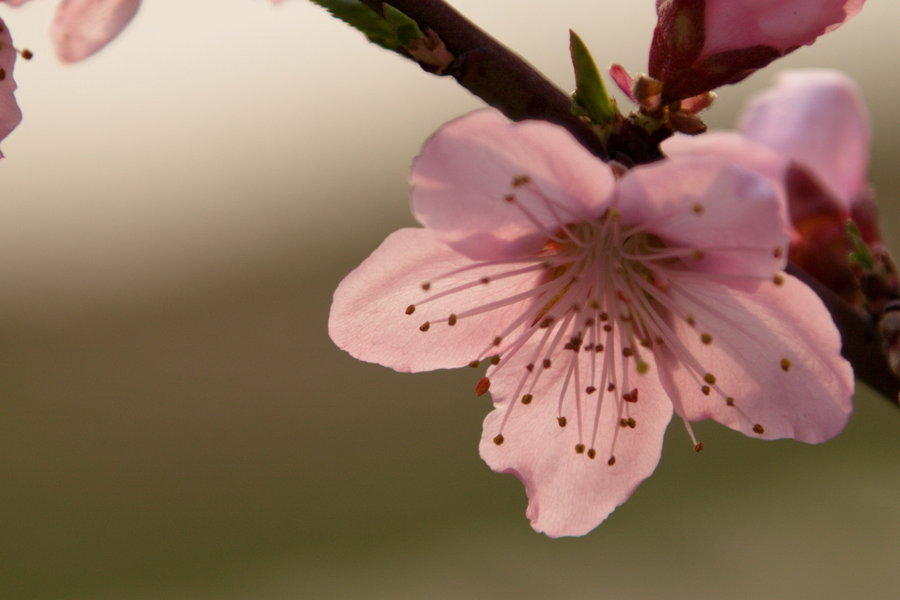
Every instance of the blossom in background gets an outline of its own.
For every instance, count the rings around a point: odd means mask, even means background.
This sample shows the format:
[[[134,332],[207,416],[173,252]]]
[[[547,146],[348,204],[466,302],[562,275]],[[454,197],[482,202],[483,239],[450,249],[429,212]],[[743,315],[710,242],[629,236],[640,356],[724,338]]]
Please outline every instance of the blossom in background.
[[[788,234],[777,191],[766,178],[714,156],[681,156],[620,173],[587,152],[562,128],[543,122],[510,123],[494,109],[470,114],[444,126],[425,145],[412,170],[412,211],[424,228],[401,229],[392,235],[336,289],[329,321],[331,339],[354,356],[405,372],[489,364],[475,392],[493,394],[494,409],[485,420],[480,453],[493,470],[515,474],[525,483],[532,527],[551,536],[584,534],[602,522],[657,467],[665,428],[674,410],[686,423],[710,418],[751,436],[769,439],[788,437],[816,444],[842,430],[851,411],[852,371],[839,352],[840,337],[823,304],[811,290],[784,272]]]
[[[846,232],[846,223],[851,218],[857,223],[864,241],[871,245],[881,242],[874,201],[868,181],[869,146],[871,134],[868,116],[858,86],[844,74],[830,70],[803,70],[781,73],[773,87],[751,100],[740,118],[738,132],[713,132],[696,139],[676,136],[662,143],[663,152],[670,156],[717,153],[733,162],[766,175],[778,186],[788,205],[792,226],[790,260],[849,301],[858,303],[859,285],[848,261],[852,246]]]
[[[14,48],[10,34],[4,22],[0,18],[0,142],[21,122],[22,113],[15,99],[14,93],[17,87],[13,77],[14,67],[18,52]],[[0,151],[0,158],[4,157]]]
[[[810,45],[820,36],[835,29],[860,11],[866,0],[656,0],[658,20],[651,45],[649,63],[649,75],[663,83],[663,100],[665,104],[700,94],[722,85],[739,81],[778,58],[804,45]]]
[[[97,52],[114,39],[133,18],[140,6],[140,0],[62,0],[57,7],[50,31],[50,35],[53,42],[59,59],[64,62],[77,62]],[[29,0],[4,0],[8,5],[20,6]]]

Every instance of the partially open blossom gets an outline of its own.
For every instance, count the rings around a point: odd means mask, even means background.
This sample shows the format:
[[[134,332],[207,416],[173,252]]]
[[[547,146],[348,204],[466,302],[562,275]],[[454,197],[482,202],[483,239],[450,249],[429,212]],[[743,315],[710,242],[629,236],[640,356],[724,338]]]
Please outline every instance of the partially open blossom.
[[[18,52],[14,48],[10,34],[4,22],[0,18],[0,142],[21,122],[22,114],[13,94],[17,87],[14,79],[14,67]],[[0,157],[3,157],[2,151]]]
[[[713,156],[686,156],[634,168],[620,176],[578,144],[565,129],[543,122],[511,123],[494,110],[476,112],[445,125],[425,145],[412,170],[412,211],[424,228],[403,229],[394,233],[336,289],[329,322],[331,339],[354,356],[405,372],[489,364],[475,391],[493,395],[494,409],[485,420],[480,454],[495,471],[515,474],[525,484],[532,527],[551,536],[584,534],[602,522],[654,470],[659,459],[664,431],[674,410],[686,423],[710,418],[753,437],[769,439],[788,437],[816,444],[841,431],[851,410],[852,372],[839,352],[839,335],[820,299],[804,285],[784,273],[788,236],[776,191],[766,178]]]
[[[829,70],[787,71],[779,76],[774,86],[751,101],[740,118],[739,133],[713,132],[696,141],[677,136],[663,143],[663,151],[670,156],[701,153],[716,153],[736,163],[766,175],[780,187],[788,204],[793,230],[790,259],[849,301],[858,301],[858,285],[847,259],[852,247],[846,232],[847,221],[852,218],[857,224],[866,243],[873,244],[880,242],[874,199],[868,182],[869,147],[871,135],[867,113],[857,86],[844,74]]]
[[[650,49],[649,74],[664,84],[663,98],[668,102],[696,95],[722,85],[737,82],[776,59],[804,45],[810,45],[820,36],[835,29],[861,10],[865,0],[657,0],[658,22]]]

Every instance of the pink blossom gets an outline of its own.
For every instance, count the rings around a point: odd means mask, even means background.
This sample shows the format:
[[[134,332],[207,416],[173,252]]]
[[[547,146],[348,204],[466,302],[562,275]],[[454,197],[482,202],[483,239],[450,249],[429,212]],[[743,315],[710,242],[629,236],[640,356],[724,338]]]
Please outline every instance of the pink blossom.
[[[15,61],[17,57],[17,52],[14,48],[10,34],[4,22],[0,18],[0,140],[4,139],[21,122],[22,114],[14,96],[16,85],[13,76]],[[0,157],[3,157],[2,151]]]
[[[133,18],[140,6],[140,0],[62,0],[58,6],[50,30],[50,35],[55,47],[58,58],[64,62],[76,62],[94,54],[112,41]],[[1,0],[13,6],[21,5],[29,0]]]
[[[492,394],[495,408],[485,419],[480,454],[494,471],[514,474],[523,481],[529,500],[527,515],[535,529],[551,536],[582,535],[601,523],[657,467],[665,428],[674,410],[686,423],[711,418],[750,436],[768,439],[788,437],[817,444],[842,430],[851,410],[852,372],[839,353],[840,338],[824,306],[811,290],[783,272],[788,235],[774,188],[764,177],[713,156],[686,156],[634,168],[620,177],[556,125],[534,121],[512,124],[497,112],[485,109],[444,125],[425,145],[412,170],[412,211],[423,227],[393,232],[336,290],[328,327],[333,341],[355,357],[407,372],[489,364],[475,392]]]
[[[679,135],[663,143],[663,150],[668,156],[714,153],[767,176],[777,185],[788,206],[793,229],[790,258],[797,264],[848,300],[854,301],[859,287],[846,259],[852,247],[846,233],[846,221],[852,218],[858,225],[866,242],[871,244],[880,241],[874,202],[868,180],[869,147],[871,134],[868,116],[859,89],[846,75],[830,70],[787,71],[778,77],[774,86],[758,96],[747,106],[739,121],[739,132],[713,132],[693,141]]]
[[[135,15],[140,5],[140,0],[62,0],[57,9],[51,28],[50,34],[56,48],[57,55],[62,62],[77,62],[95,53],[116,37]]]
[[[672,101],[699,94],[724,84],[739,82],[756,70],[803,45],[810,45],[820,36],[835,29],[860,11],[865,0],[657,0],[658,25],[655,30],[650,52],[649,71],[651,76],[663,82],[665,100]]]

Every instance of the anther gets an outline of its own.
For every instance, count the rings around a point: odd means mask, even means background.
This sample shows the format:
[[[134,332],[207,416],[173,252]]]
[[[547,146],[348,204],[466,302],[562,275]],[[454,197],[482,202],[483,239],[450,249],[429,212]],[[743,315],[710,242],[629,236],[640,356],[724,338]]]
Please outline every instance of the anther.
[[[638,389],[634,388],[629,392],[623,393],[623,400],[630,403],[636,403],[638,400]]]
[[[731,407],[735,406],[735,399],[732,397],[727,397],[726,400],[726,404]]]
[[[427,321],[420,325],[419,329],[420,331],[425,332],[429,330],[430,326],[430,322]]]
[[[633,349],[629,347],[625,347],[622,351],[622,355],[627,358],[628,357],[630,357],[634,355],[634,351]]]
[[[6,76],[6,72],[5,69],[0,68],[0,81],[5,80]]]
[[[701,388],[701,392],[705,395],[710,395],[711,391],[711,387],[707,385],[703,385]]]
[[[407,308],[406,307],[405,314],[410,315],[414,313],[416,309],[415,305],[410,304]]]
[[[567,424],[567,418],[563,416],[557,418],[558,425],[562,428],[564,428]]]
[[[489,390],[490,386],[490,379],[487,377],[482,377],[476,385],[475,390],[476,396],[481,396],[485,394]]]
[[[595,353],[598,353],[603,352],[604,349],[604,345],[602,344],[596,344],[594,348]]]
[[[490,362],[491,364],[496,366],[500,362],[501,358],[500,355],[493,355],[495,356],[491,357]]]
[[[790,360],[786,358],[782,358],[780,362],[780,366],[782,370],[786,372],[790,369],[791,365],[791,364]]]
[[[693,327],[696,323],[695,318],[691,315],[689,315],[686,319],[686,321],[689,325]]]
[[[593,386],[587,386],[585,390],[587,394],[591,394],[597,391],[597,388]]]
[[[784,279],[781,275],[777,274],[773,276],[772,280],[775,285],[779,286],[783,285],[784,281]]]
[[[636,365],[636,369],[637,373],[642,375],[647,373],[650,367],[648,363],[643,361],[639,361]]]
[[[600,312],[599,319],[602,321],[607,321],[609,317],[607,313],[606,312],[602,312],[601,314]]]
[[[520,187],[527,184],[531,181],[530,177],[527,175],[517,175],[512,178],[512,187]]]
[[[25,48],[23,48],[19,53],[21,57],[25,60],[29,60],[33,58],[33,54],[29,49]]]
[[[457,323],[458,317],[454,314],[450,314],[448,320],[448,324],[449,326],[453,326]]]
[[[758,434],[763,434],[765,431],[762,425],[758,424],[754,424],[752,428],[753,431]]]
[[[716,382],[716,378],[713,374],[709,373],[706,373],[703,378],[705,382],[713,386]]]
[[[614,456],[610,456],[610,457],[607,462],[607,463],[609,466],[613,466],[616,462],[616,457]]]
[[[494,338],[491,345],[498,346],[500,345],[502,341],[502,337],[498,336]]]
[[[704,448],[704,444],[703,442],[699,442],[695,444],[693,448],[695,452],[701,452]]]
[[[783,255],[783,247],[779,246],[778,246],[774,248],[773,253],[773,257],[776,258],[781,258]]]
[[[485,284],[491,283],[489,282],[491,281],[490,277],[483,277],[480,279],[480,283]]]
[[[429,291],[431,287],[431,282],[424,282],[420,284],[421,289],[424,291]]]
[[[524,405],[530,404],[533,398],[533,394],[526,394],[522,396],[521,400],[522,404],[526,404]]]
[[[620,426],[620,427],[624,428],[628,427],[628,423],[627,419],[623,418],[621,418],[619,422]]]
[[[611,382],[610,382],[607,387],[607,391],[610,392],[614,391],[616,388],[615,384]]]
[[[702,343],[706,345],[708,345],[712,343],[713,339],[712,335],[708,333],[703,333],[700,337]]]
[[[596,456],[596,451],[594,448],[590,448],[587,452],[587,455],[590,459],[594,459]]]
[[[541,321],[539,327],[542,328],[547,328],[552,324],[554,320],[553,317],[547,317]]]
[[[546,359],[543,359],[542,365],[544,369],[549,369],[552,365],[552,361],[548,358],[544,358]]]
[[[703,205],[699,203],[694,203],[691,207],[691,211],[695,214],[699,215],[704,213],[705,210]]]
[[[636,426],[636,420],[632,417],[627,418],[627,423],[628,427],[634,429]]]
[[[585,451],[585,445],[581,443],[577,443],[575,447],[575,452],[579,454],[583,454]]]
[[[480,365],[480,361],[478,360],[474,360],[470,362],[469,361],[468,366],[471,368],[478,368]]]
[[[603,325],[603,330],[606,332],[611,332],[613,328],[609,323]]]
[[[504,440],[504,438],[502,434],[498,434],[493,438],[493,442],[498,446],[503,444]]]
[[[530,372],[533,372],[534,367],[534,363],[530,363],[525,366],[526,370]]]
[[[504,201],[511,203],[515,201],[517,197],[513,194],[508,194],[503,197]]]
[[[702,251],[698,249],[694,249],[692,253],[692,257],[697,261],[701,261],[704,257],[704,255]]]

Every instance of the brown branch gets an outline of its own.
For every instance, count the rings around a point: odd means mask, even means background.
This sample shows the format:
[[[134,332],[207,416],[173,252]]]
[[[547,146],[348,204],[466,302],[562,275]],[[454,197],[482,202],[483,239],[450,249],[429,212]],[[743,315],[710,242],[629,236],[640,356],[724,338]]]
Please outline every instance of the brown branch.
[[[882,339],[871,317],[855,309],[820,282],[796,266],[791,263],[786,270],[812,288],[823,301],[842,335],[842,354],[853,366],[856,378],[864,382],[896,404],[900,405],[900,379],[891,371],[884,353]]]
[[[608,158],[606,151],[589,125],[574,115],[571,110],[572,99],[525,61],[441,0],[392,0],[387,2],[417,22],[422,30],[433,30],[456,58],[444,74],[453,76],[461,85],[490,105],[499,109],[511,120],[538,119],[555,123],[567,129],[585,146],[600,158]]]
[[[388,0],[390,4],[414,20],[424,32],[432,29],[456,58],[444,75],[451,75],[463,86],[491,106],[496,107],[512,120],[539,119],[555,123],[567,129],[584,145],[600,158],[608,158],[608,153],[590,127],[571,113],[571,101],[568,95],[553,84],[521,58],[479,28],[442,0]],[[842,353],[853,365],[856,377],[897,404],[900,393],[900,379],[890,370],[882,348],[882,341],[876,327],[868,316],[860,313],[819,282],[791,264],[787,270],[808,284],[823,300],[842,335],[843,344]],[[656,148],[645,149],[645,156],[653,156]],[[375,0],[366,0],[371,6]]]

